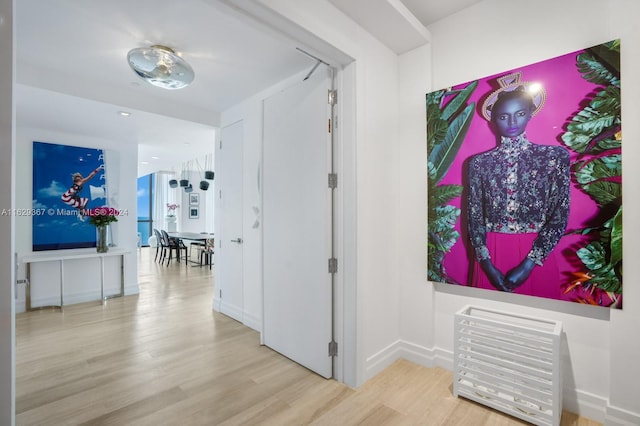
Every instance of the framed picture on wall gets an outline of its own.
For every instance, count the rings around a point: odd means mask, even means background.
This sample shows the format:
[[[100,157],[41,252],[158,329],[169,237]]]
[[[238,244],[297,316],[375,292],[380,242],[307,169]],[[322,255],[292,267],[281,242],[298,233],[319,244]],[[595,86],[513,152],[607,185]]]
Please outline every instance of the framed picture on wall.
[[[195,219],[199,218],[199,208],[197,207],[191,206],[189,209],[189,218],[191,219]]]
[[[193,206],[194,205],[199,205],[199,194],[197,193],[193,193],[189,194],[189,204]]]
[[[612,41],[426,94],[427,111],[428,193],[428,276],[431,281],[622,309],[622,139],[620,61],[620,39]]]
[[[32,251],[40,251],[96,247],[96,231],[89,218],[90,210],[106,206],[107,200],[107,186],[105,152],[101,149],[33,141],[33,164],[32,221],[33,226],[32,241]]]

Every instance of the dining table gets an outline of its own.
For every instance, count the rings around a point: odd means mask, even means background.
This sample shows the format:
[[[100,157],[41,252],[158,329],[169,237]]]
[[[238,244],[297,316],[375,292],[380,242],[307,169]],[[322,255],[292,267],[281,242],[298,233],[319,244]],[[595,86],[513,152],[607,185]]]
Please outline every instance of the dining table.
[[[204,247],[207,239],[214,238],[214,233],[200,232],[167,232],[169,237],[178,239],[191,241],[195,244]],[[188,258],[192,256],[187,256],[187,261],[202,266],[199,261],[195,261]],[[189,250],[190,255],[191,250]]]
[[[181,239],[183,240],[198,241],[204,243],[208,238],[213,238],[214,234],[212,233],[203,232],[199,233],[195,232],[167,232],[170,237]]]

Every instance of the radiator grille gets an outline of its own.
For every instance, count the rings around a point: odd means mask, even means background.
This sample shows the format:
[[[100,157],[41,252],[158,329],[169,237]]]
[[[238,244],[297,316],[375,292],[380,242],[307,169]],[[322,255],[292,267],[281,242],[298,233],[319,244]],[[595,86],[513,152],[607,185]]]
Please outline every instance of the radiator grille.
[[[467,306],[455,315],[454,346],[454,396],[461,396],[538,425],[559,425],[562,411],[560,364],[560,342],[562,326],[560,322],[530,317],[475,307]]]

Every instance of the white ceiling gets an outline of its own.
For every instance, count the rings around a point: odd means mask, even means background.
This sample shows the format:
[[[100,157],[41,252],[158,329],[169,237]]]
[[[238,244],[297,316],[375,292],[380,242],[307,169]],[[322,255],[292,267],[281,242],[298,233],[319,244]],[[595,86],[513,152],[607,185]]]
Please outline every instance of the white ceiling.
[[[80,134],[138,144],[140,162],[139,175],[166,168],[213,150],[214,127],[218,125],[220,112],[281,80],[311,68],[315,61],[296,50],[296,45],[276,31],[253,24],[239,12],[226,5],[234,1],[224,0],[20,0],[15,2],[17,57],[16,125]],[[425,42],[428,38],[427,25],[479,1],[467,0],[329,0],[396,52],[401,53]],[[140,80],[127,65],[126,55],[131,48],[160,44],[174,48],[195,69],[196,77],[191,86],[180,90],[163,90]],[[134,114],[126,120],[116,114],[122,109]]]

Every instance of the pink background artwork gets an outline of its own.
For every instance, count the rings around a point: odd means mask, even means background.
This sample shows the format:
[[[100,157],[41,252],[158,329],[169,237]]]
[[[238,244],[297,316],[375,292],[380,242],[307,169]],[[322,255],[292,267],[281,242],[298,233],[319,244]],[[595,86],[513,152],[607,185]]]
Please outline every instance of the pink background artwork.
[[[478,80],[478,85],[468,102],[476,102],[476,110],[471,125],[460,150],[451,167],[439,184],[449,184],[466,185],[466,168],[470,157],[481,152],[488,151],[496,146],[496,138],[492,131],[488,122],[482,116],[481,107],[485,97],[497,88],[496,78],[518,71],[522,73],[521,82],[537,82],[543,85],[546,91],[546,103],[539,113],[531,119],[527,127],[527,135],[529,140],[537,144],[565,146],[560,139],[567,123],[576,112],[583,108],[586,96],[594,91],[598,86],[583,79],[576,66],[576,57],[582,50],[548,60],[501,73]],[[456,227],[461,236],[449,253],[445,257],[444,264],[451,284],[468,285],[470,268],[473,258],[466,227],[466,210],[464,206],[465,191],[462,196],[448,203],[463,209]],[[588,238],[577,234],[562,237],[555,249],[560,256],[560,275],[557,282],[544,284],[565,287],[572,279],[571,273],[584,271],[584,266],[575,254],[578,244]],[[593,222],[598,214],[600,208],[591,198],[572,183],[570,214],[567,231],[602,224]],[[575,290],[563,296],[563,300],[575,301],[580,295]],[[576,160],[576,153],[569,149],[571,163]],[[607,298],[601,302],[605,306],[610,303],[605,294],[597,296]],[[466,87],[469,82],[453,87],[459,89]]]

